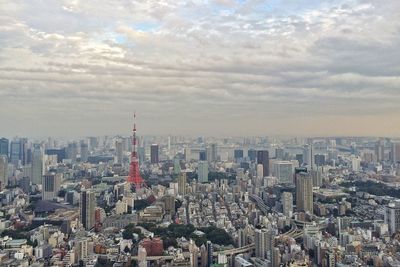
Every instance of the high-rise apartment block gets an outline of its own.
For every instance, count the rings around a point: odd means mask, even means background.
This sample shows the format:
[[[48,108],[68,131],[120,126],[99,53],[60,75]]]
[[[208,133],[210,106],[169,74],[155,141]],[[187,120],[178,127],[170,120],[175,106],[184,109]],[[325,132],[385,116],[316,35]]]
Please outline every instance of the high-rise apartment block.
[[[301,172],[296,175],[296,200],[297,210],[299,211],[308,212],[312,214],[313,212],[313,182],[310,173],[302,172]]]

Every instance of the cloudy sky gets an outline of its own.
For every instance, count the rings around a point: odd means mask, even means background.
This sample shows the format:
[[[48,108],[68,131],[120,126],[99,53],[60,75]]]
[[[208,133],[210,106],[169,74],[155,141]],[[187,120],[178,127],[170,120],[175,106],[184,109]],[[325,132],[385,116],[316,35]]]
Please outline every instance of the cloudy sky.
[[[134,110],[136,110],[141,133],[152,134],[228,135],[363,135],[400,136],[400,0],[321,1],[309,0],[161,0],[120,0],[100,1],[78,0],[0,0],[0,136],[73,136],[115,134],[129,134]]]

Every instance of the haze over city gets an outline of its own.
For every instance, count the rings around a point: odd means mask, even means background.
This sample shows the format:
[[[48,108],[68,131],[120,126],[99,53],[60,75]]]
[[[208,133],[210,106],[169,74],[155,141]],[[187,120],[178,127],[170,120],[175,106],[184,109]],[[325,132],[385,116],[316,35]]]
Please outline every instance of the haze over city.
[[[33,1],[0,1],[0,123],[3,136],[62,136],[69,137],[111,134],[130,134],[133,111],[137,111],[142,134],[176,134],[230,136],[235,135],[256,135],[351,136],[400,136],[400,78],[400,2],[370,0],[348,1],[263,1],[259,0],[161,1]]]

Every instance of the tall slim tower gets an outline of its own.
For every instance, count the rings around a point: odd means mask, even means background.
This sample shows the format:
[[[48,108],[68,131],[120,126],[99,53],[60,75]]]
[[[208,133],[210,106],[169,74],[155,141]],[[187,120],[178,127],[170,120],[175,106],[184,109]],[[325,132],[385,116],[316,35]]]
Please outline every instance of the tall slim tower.
[[[140,174],[139,163],[137,149],[136,128],[136,123],[134,122],[133,134],[132,143],[132,148],[131,159],[129,175],[127,181],[135,186],[136,191],[137,190],[144,186],[144,181]],[[136,118],[136,114],[134,114],[134,119]]]

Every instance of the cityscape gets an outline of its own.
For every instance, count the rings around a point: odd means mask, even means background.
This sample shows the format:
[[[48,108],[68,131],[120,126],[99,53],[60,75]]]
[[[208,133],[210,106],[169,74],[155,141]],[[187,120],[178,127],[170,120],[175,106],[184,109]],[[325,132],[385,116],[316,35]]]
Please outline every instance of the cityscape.
[[[64,142],[50,137],[42,141],[25,138],[0,139],[0,183],[1,187],[0,230],[1,266],[266,266],[398,266],[400,262],[397,251],[400,244],[398,233],[400,226],[400,139],[355,137],[275,138],[266,137],[192,138],[177,136],[141,136],[135,122],[130,136],[89,137],[79,140]]]
[[[359,267],[400,267],[400,0],[113,0],[93,1],[75,0],[0,0],[0,267]]]

